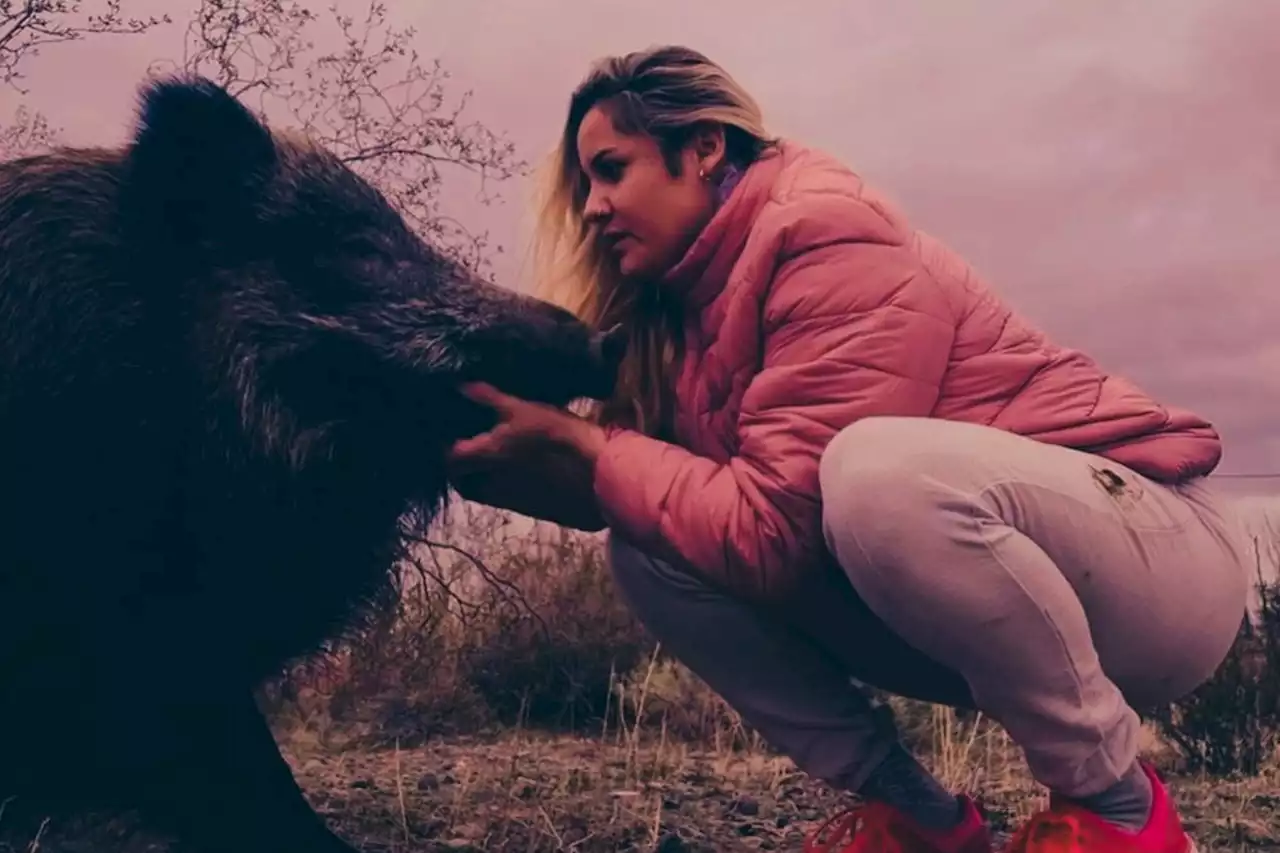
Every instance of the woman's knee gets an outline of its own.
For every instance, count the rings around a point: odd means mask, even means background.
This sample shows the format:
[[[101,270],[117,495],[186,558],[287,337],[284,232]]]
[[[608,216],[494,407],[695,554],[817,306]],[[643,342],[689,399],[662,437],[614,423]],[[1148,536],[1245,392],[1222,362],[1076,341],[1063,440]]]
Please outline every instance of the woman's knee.
[[[931,520],[945,496],[936,473],[942,468],[939,457],[947,454],[947,442],[939,440],[936,420],[900,417],[873,417],[862,419],[840,431],[827,446],[820,461],[819,477],[825,535],[829,546],[839,546],[841,551],[850,552],[852,540],[869,557],[886,557],[885,551],[904,545],[910,536]],[[838,558],[852,562],[852,553],[835,553]]]
[[[609,532],[606,536],[605,552],[606,563],[615,582],[626,599],[632,599],[635,590],[641,590],[651,585],[652,581],[650,576],[653,570],[652,560],[637,547],[613,532]]]
[[[937,419],[893,417],[864,418],[841,431],[829,444],[819,466],[825,545],[860,597],[892,627],[898,622],[900,608],[914,609],[919,603],[937,599],[947,563],[959,562],[975,543],[976,519],[996,517],[985,490],[1005,476],[999,457],[1005,442],[994,428]]]
[[[828,491],[840,499],[853,499],[856,495],[865,495],[865,490],[856,487],[868,485],[879,488],[895,488],[907,481],[905,476],[921,468],[926,458],[946,454],[949,444],[949,427],[954,425],[932,418],[888,416],[874,416],[861,419],[840,430],[828,443],[821,456],[819,474],[825,501]]]
[[[610,531],[606,538],[606,561],[617,586],[633,610],[643,620],[653,607],[665,607],[665,602],[673,598],[685,598],[704,587],[697,579],[646,553],[633,544]]]
[[[648,558],[635,546],[615,533],[611,531],[606,534],[605,541],[605,550],[606,562],[613,574],[628,577],[636,573],[644,571]]]

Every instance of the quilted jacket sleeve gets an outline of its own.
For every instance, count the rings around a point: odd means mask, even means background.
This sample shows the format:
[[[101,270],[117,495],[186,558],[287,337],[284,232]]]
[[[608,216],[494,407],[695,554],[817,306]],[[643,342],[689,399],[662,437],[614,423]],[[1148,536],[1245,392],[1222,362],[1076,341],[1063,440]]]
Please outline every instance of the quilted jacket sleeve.
[[[929,415],[935,405],[956,329],[948,300],[914,253],[874,228],[859,229],[859,217],[876,217],[869,209],[830,211],[851,224],[835,236],[821,229],[810,239],[781,240],[800,247],[781,251],[764,306],[763,363],[747,388],[737,424],[738,452],[724,465],[635,432],[615,431],[598,463],[595,478],[601,510],[610,527],[654,555],[700,573],[736,593],[759,601],[786,594],[795,579],[825,559],[818,480],[820,456],[830,439],[846,425],[869,415]]]

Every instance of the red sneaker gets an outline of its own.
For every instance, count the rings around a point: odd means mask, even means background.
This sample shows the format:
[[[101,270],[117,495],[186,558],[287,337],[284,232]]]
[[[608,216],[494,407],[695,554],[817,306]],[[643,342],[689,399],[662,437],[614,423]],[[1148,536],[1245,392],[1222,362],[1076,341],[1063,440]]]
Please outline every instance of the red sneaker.
[[[1074,804],[1052,799],[1049,809],[1034,816],[1013,837],[1005,853],[1196,853],[1197,847],[1184,830],[1172,799],[1155,769],[1143,761],[1141,766],[1151,781],[1153,793],[1153,808],[1147,823],[1139,832],[1127,832]]]
[[[989,830],[974,801],[961,795],[960,799],[965,811],[965,817],[959,826],[945,833],[934,832],[918,826],[893,808],[881,803],[870,803],[836,814],[818,827],[804,842],[803,853],[994,853]]]

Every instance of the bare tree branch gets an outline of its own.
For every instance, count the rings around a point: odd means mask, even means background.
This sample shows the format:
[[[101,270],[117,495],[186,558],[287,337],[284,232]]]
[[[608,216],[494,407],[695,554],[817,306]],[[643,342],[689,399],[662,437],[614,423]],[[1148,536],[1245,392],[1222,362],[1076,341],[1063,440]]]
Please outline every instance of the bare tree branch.
[[[168,16],[141,18],[125,17],[122,8],[122,0],[107,0],[93,5],[101,8],[98,12],[84,11],[82,0],[0,0],[0,81],[24,94],[22,64],[38,54],[41,47],[75,41],[93,34],[138,34],[170,20]]]
[[[473,232],[440,211],[439,196],[444,174],[452,169],[477,181],[480,200],[490,202],[492,185],[527,170],[510,141],[464,116],[470,92],[447,97],[449,76],[438,61],[423,59],[414,48],[415,30],[395,27],[384,0],[367,0],[360,16],[342,12],[336,1],[318,16],[314,0],[203,0],[186,27],[181,60],[153,63],[153,73],[175,66],[211,77],[270,119],[299,128],[339,156],[381,190],[418,231],[473,270],[489,276],[489,235]],[[172,20],[168,17],[127,17],[119,0],[0,0],[0,80],[23,93],[23,64],[47,45],[73,42],[92,34],[137,34]],[[40,115],[27,109],[0,130],[0,156],[17,156],[55,144],[57,133]],[[319,41],[337,44],[330,50],[316,48]]]
[[[26,96],[24,65],[40,53],[41,48],[80,41],[88,36],[108,34],[137,35],[170,20],[168,16],[137,18],[127,17],[122,10],[122,0],[103,0],[87,4],[79,0],[0,0],[0,83],[21,95]],[[21,105],[9,125],[0,125],[0,158],[16,157],[42,150],[56,143],[57,133],[44,116]]]
[[[550,628],[542,617],[530,604],[520,588],[494,571],[477,555],[458,545],[411,534],[410,540],[429,549],[434,560],[438,551],[444,551],[456,554],[468,562],[478,573],[482,580],[498,592],[503,601],[536,621],[540,631],[544,636],[551,636]],[[437,575],[437,581],[456,601],[463,601]],[[419,570],[423,569],[419,561],[413,560]]]
[[[17,157],[43,150],[52,145],[55,135],[45,116],[24,106],[19,106],[11,122],[7,125],[0,125],[0,157]]]
[[[462,93],[451,104],[445,93],[449,76],[438,61],[425,61],[413,47],[415,30],[393,26],[383,0],[369,0],[361,16],[346,15],[335,2],[322,20],[305,0],[203,0],[200,10],[188,26],[181,67],[210,77],[252,104],[269,119],[301,129],[377,186],[421,234],[477,272],[487,273],[487,234],[474,234],[439,209],[439,193],[445,170],[461,171],[477,178],[482,201],[490,201],[489,185],[526,171],[511,143],[480,124],[463,119],[470,93]],[[329,51],[317,51],[312,35],[318,26],[339,44]]]

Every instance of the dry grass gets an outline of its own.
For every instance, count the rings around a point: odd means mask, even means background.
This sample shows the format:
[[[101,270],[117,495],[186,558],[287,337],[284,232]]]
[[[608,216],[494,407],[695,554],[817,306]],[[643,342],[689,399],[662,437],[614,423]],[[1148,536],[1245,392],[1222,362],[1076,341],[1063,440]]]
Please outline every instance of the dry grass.
[[[304,667],[263,695],[281,745],[312,803],[341,835],[367,851],[676,851],[799,850],[804,832],[853,799],[808,778],[762,743],[720,699],[643,635],[613,594],[593,540],[558,533],[538,537],[488,516],[471,516],[448,537],[470,553],[438,548],[420,555],[401,611],[320,665]],[[998,831],[1006,831],[1046,803],[1045,794],[1030,778],[1020,754],[1001,729],[981,717],[890,699],[906,741],[950,788],[979,796]],[[1185,754],[1151,725],[1143,751],[1168,773],[1185,818],[1204,852],[1280,850],[1280,765],[1272,758],[1251,776],[1188,775]],[[17,825],[0,810],[0,851],[99,850],[162,851],[162,842],[136,833],[124,819]],[[1222,714],[1236,714],[1246,687],[1255,712],[1275,693],[1224,682],[1210,686],[1180,719],[1209,719],[1215,702],[1224,701]],[[1275,731],[1274,718],[1258,712],[1245,728],[1214,727],[1213,738]],[[1232,678],[1259,676],[1256,665],[1223,669]]]
[[[410,752],[359,753],[342,758],[326,753],[295,752],[299,775],[317,796],[316,802],[346,836],[368,849],[551,851],[800,850],[803,833],[820,818],[853,801],[799,775],[789,761],[758,751],[728,753],[702,747],[649,741],[637,744],[511,734],[495,740],[443,743]],[[1210,783],[1184,779],[1177,789],[1190,823],[1206,851],[1280,849],[1280,806],[1275,777],[1214,787]],[[976,758],[949,769],[956,778],[982,777],[982,797],[998,828],[1006,828],[1044,802],[1018,762],[1000,758],[997,746],[991,756],[1001,763],[985,766]]]
[[[834,809],[853,804],[853,799],[806,778],[789,762],[760,747],[743,746],[737,733],[726,731],[720,743],[691,744],[664,738],[662,731],[611,728],[603,734],[572,736],[517,730],[442,738],[411,748],[357,746],[331,733],[324,739],[308,728],[280,732],[283,748],[311,801],[340,835],[367,851],[503,851],[603,853],[607,851],[799,851],[804,833]],[[921,709],[936,720],[935,750],[923,750],[932,769],[956,788],[979,794],[996,827],[1004,832],[1044,803],[1044,792],[1031,782],[1014,746],[997,730],[982,723],[964,723],[942,709]],[[1280,773],[1270,771],[1261,777],[1228,781],[1176,776],[1173,784],[1185,818],[1204,852],[1280,850]],[[109,848],[135,853],[164,850],[162,842],[131,831],[130,823],[119,821],[45,826],[38,850],[88,851]],[[28,846],[12,837],[6,850],[17,852]]]

